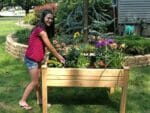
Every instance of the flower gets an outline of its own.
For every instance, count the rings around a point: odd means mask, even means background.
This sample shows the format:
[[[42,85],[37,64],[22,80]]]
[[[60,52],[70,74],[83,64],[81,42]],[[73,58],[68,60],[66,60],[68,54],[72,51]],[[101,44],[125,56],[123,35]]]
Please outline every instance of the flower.
[[[53,40],[53,44],[58,44],[58,41],[57,40]]]
[[[82,34],[78,33],[80,32],[75,32],[73,36],[73,45],[77,45],[81,42],[82,42],[83,37]]]
[[[113,43],[109,45],[112,49],[117,49],[117,44],[115,43]]]
[[[77,38],[81,35],[80,34],[79,32],[75,32],[73,37],[76,38]]]
[[[120,47],[121,48],[123,49],[127,46],[125,44],[121,44]]]
[[[101,39],[97,41],[95,45],[96,47],[95,53],[96,59],[96,67],[99,68],[107,68],[105,67],[114,68],[122,68],[122,66],[124,62],[124,55],[123,51],[125,48],[125,44],[117,44],[114,39]]]

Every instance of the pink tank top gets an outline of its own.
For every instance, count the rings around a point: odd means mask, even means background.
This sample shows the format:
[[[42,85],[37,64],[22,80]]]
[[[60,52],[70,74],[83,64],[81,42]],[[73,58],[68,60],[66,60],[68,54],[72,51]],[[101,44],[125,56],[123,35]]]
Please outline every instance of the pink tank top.
[[[39,62],[41,62],[43,60],[45,53],[45,46],[40,36],[39,37],[39,33],[42,31],[46,31],[41,27],[39,26],[35,28],[34,28],[31,34],[30,35],[28,43],[28,47],[26,51],[25,56],[29,58],[34,61]]]

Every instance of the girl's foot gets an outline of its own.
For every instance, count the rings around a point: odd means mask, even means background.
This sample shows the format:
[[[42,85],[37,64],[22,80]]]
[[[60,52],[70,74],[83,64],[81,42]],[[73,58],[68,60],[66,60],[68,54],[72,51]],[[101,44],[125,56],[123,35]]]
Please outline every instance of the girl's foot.
[[[20,101],[19,102],[19,106],[26,110],[31,110],[33,108],[26,103],[27,102]]]

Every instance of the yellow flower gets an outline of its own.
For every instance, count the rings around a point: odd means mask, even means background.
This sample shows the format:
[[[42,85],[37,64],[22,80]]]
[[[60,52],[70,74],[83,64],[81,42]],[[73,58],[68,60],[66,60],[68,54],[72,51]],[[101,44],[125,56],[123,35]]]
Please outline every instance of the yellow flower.
[[[117,49],[117,44],[115,43],[111,44],[110,43],[110,47],[113,49]]]
[[[79,32],[75,32],[74,34],[74,38],[78,38],[80,35],[80,33]]]
[[[125,44],[121,44],[120,47],[120,48],[124,48],[123,49],[127,46]]]

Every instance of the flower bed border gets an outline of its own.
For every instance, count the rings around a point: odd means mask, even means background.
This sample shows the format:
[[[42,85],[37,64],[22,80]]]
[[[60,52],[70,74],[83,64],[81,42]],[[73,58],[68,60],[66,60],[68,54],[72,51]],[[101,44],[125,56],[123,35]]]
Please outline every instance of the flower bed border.
[[[10,54],[16,58],[18,58],[22,60],[23,60],[24,56],[24,54],[28,46],[24,44],[17,43],[12,37],[12,34],[9,34],[6,38],[5,46],[5,50]]]
[[[16,58],[23,59],[25,51],[28,46],[24,44],[17,43],[12,37],[12,34],[9,34],[6,38],[5,46],[5,50],[9,53]],[[141,66],[145,66],[150,65],[150,54],[144,54],[146,55],[142,55],[130,56],[126,57],[126,60],[125,65],[132,67]]]

